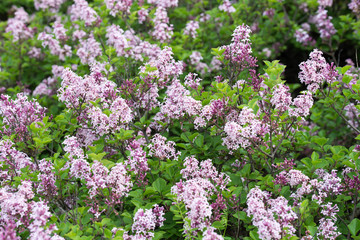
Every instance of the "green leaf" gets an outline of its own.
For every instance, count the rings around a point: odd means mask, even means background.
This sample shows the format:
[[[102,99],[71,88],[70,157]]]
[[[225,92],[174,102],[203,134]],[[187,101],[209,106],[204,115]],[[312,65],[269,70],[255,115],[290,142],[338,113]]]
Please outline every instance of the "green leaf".
[[[328,138],[321,137],[317,136],[313,136],[311,140],[317,144],[322,147],[327,143],[328,139]]]
[[[352,236],[356,236],[357,233],[360,229],[360,220],[356,218],[354,219],[353,219],[351,223],[348,226],[350,231],[352,235]]]
[[[204,142],[204,136],[200,134],[200,135],[197,136],[195,140],[195,144],[200,148],[203,146]]]
[[[157,178],[153,183],[152,185],[156,191],[161,192],[159,193],[163,193],[166,189],[166,182],[165,180],[161,178]]]
[[[90,158],[91,159],[95,161],[95,160],[97,161],[101,161],[103,157],[108,153],[105,152],[103,152],[98,154],[92,153],[88,154],[88,155]]]

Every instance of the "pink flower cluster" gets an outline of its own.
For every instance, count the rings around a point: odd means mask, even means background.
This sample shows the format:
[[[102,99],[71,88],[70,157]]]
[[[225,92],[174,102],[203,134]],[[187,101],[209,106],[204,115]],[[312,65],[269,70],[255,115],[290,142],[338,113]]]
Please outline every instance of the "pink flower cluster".
[[[6,127],[1,130],[0,129],[0,133],[9,136],[13,134],[17,135],[16,141],[27,141],[30,137],[27,127],[33,123],[40,122],[44,118],[46,109],[39,104],[36,100],[31,100],[29,101],[27,96],[23,93],[18,93],[15,100],[10,99],[10,96],[6,95],[0,95],[0,115],[3,119],[2,118],[3,123]]]
[[[295,37],[297,42],[301,43],[305,46],[311,46],[315,45],[316,42],[315,41],[309,34],[310,29],[310,25],[307,23],[303,23],[300,28],[295,31],[294,37]]]
[[[183,72],[183,63],[180,61],[175,61],[173,57],[173,53],[171,48],[166,46],[164,49],[159,52],[157,58],[151,58],[144,66],[140,67],[140,75],[143,75],[143,79],[147,81],[156,80],[157,87],[161,89],[165,87],[167,83],[172,81],[173,79],[177,79]],[[155,69],[155,70],[148,71],[146,66],[149,66]]]
[[[221,117],[225,115],[225,113],[227,102],[223,100],[219,99],[215,100],[211,100],[209,104],[202,107],[202,109],[198,117],[195,118],[194,124],[196,129],[200,127],[205,127],[210,120],[213,119],[217,117]]]
[[[193,21],[193,20],[187,23],[185,28],[184,30],[184,34],[189,36],[193,38],[196,38],[197,36],[197,29],[199,29],[199,22],[197,21]]]
[[[177,152],[175,148],[175,142],[171,141],[166,142],[167,138],[162,136],[159,134],[155,134],[153,138],[151,140],[151,144],[148,146],[150,150],[148,155],[156,157],[162,160],[169,159],[177,160],[177,159],[181,152]]]
[[[101,136],[108,133],[115,132],[121,129],[126,127],[124,124],[131,122],[133,118],[131,109],[127,105],[125,100],[118,96],[111,104],[109,108],[110,113],[107,114],[103,112],[101,108],[95,107],[90,108],[88,115],[91,121],[92,126],[96,129],[97,133]]]
[[[133,140],[129,145],[128,150],[130,151],[130,155],[129,155],[127,160],[125,163],[128,167],[130,172],[133,172],[136,176],[139,185],[144,185],[148,182],[145,179],[147,173],[150,169],[147,162],[146,153],[142,148],[139,141]]]
[[[44,159],[42,159],[41,161],[40,159],[38,166],[40,173],[38,174],[38,178],[40,182],[38,186],[37,187],[37,193],[39,193],[46,196],[47,197],[52,197],[57,195],[58,188],[55,184],[56,181],[55,174],[53,171],[54,170],[54,166],[52,162]]]
[[[156,40],[158,40],[162,43],[166,42],[166,41],[170,40],[173,34],[173,28],[172,24],[169,24],[169,19],[167,15],[167,12],[165,8],[158,6],[155,13],[155,18],[153,19],[154,25],[154,30],[150,33],[152,37]]]
[[[22,8],[17,8],[13,18],[8,19],[8,23],[6,28],[5,31],[6,33],[11,32],[11,33],[13,37],[13,42],[16,42],[20,40],[25,40],[33,37],[34,33],[34,29],[28,28],[27,24],[29,21],[29,16],[26,11]]]
[[[34,90],[32,94],[33,96],[42,95],[51,96],[55,94],[57,89],[56,90],[57,79],[56,79],[52,77],[47,77],[49,78],[44,79]]]
[[[184,79],[184,83],[186,86],[191,88],[197,90],[200,85],[200,83],[202,80],[203,79],[196,77],[199,75],[195,73],[188,73],[190,74],[186,75]]]
[[[40,10],[38,9],[44,10],[42,11],[48,10],[51,12],[55,13],[59,10],[61,5],[66,1],[64,0],[34,0],[34,5],[36,10]]]
[[[141,208],[136,212],[133,220],[132,231],[132,232],[136,234],[132,236],[127,233],[129,232],[125,232],[123,236],[124,240],[136,240],[140,239],[147,240],[151,239],[154,237],[154,233],[151,231],[154,231],[156,227],[160,227],[163,226],[163,223],[166,219],[163,217],[165,213],[164,212],[164,207],[160,207],[156,204],[155,204],[152,209],[148,209],[144,211],[145,210]]]
[[[310,59],[304,62],[300,63],[299,68],[300,66],[299,78],[301,82],[307,84],[309,92],[315,93],[317,89],[319,89],[325,81],[329,84],[333,83],[337,78],[338,74],[333,63],[328,64],[323,56],[322,52],[316,49],[310,53]]]
[[[130,14],[130,9],[132,5],[133,1],[131,0],[104,0],[105,3],[108,10],[109,9],[110,11],[110,15],[114,16],[114,17],[120,12],[128,14]]]
[[[35,168],[35,164],[33,164],[31,158],[29,157],[24,153],[17,150],[16,149],[13,142],[9,140],[1,140],[0,143],[0,183],[6,182],[12,178],[16,176],[20,176],[21,174],[21,169],[26,167],[29,166],[30,170],[34,170]]]
[[[203,58],[200,52],[196,51],[193,51],[191,55],[189,56],[190,60],[190,64],[194,66],[196,70],[197,71],[204,75],[209,68],[207,64],[203,62],[200,61],[204,59]]]
[[[101,21],[100,17],[98,15],[95,10],[90,7],[87,1],[83,0],[74,0],[74,4],[69,7],[68,11],[71,17],[71,21],[82,20],[84,21],[86,26],[90,26],[97,23]]]
[[[319,6],[326,7],[331,7],[333,3],[333,0],[318,0],[318,2]]]
[[[352,0],[348,5],[349,9],[352,10],[353,13],[358,15],[360,12],[360,1],[358,0]]]
[[[80,40],[80,48],[78,48],[77,53],[77,54],[80,59],[82,64],[88,64],[90,65],[95,63],[96,62],[95,58],[102,55],[102,50],[99,42],[97,42],[92,34],[85,40],[81,39]]]
[[[12,235],[15,235],[15,228],[18,228],[19,233],[29,229],[30,234],[29,239],[34,240],[38,239],[55,240],[62,240],[64,238],[52,233],[56,228],[55,224],[51,224],[47,227],[51,214],[47,205],[44,201],[35,202],[33,199],[35,195],[32,190],[32,186],[30,181],[23,181],[21,185],[16,189],[6,186],[0,189],[0,225],[4,225],[6,223],[14,223]]]
[[[148,0],[146,1],[150,4],[153,4],[159,7],[166,8],[177,7],[178,5],[178,0]]]
[[[70,168],[70,175],[73,177],[85,180],[86,184],[89,189],[90,197],[91,199],[98,195],[101,190],[106,188],[110,188],[112,195],[109,201],[115,204],[123,197],[126,196],[132,187],[131,177],[128,174],[125,164],[121,163],[117,163],[110,171],[98,161],[95,161],[91,167],[87,161],[83,151],[77,138],[73,136],[66,138],[63,144],[65,145],[64,149],[67,154],[70,161],[66,164],[64,168]]]
[[[230,182],[230,178],[225,173],[219,173],[213,165],[210,159],[204,161],[199,164],[198,160],[193,157],[187,157],[184,162],[185,168],[180,171],[185,181],[181,181],[177,183],[172,187],[171,192],[177,196],[177,202],[183,202],[187,211],[187,217],[190,221],[190,225],[186,220],[184,227],[186,233],[192,229],[197,229],[197,231],[203,231],[210,226],[212,221],[219,220],[221,215],[220,210],[225,209],[226,207],[223,202],[218,202],[211,204],[209,202],[214,194],[217,194],[218,198],[224,201],[221,195],[221,191],[226,189],[226,185]],[[212,216],[212,209],[218,216]]]
[[[138,16],[138,20],[140,24],[144,23],[146,21],[149,14],[149,13],[148,9],[142,8],[137,12]]]
[[[159,54],[161,50],[156,44],[152,44],[146,41],[142,41],[139,37],[135,35],[134,31],[132,29],[124,31],[118,26],[113,24],[107,28],[107,32],[106,36],[108,40],[107,41],[108,44],[114,47],[118,56],[131,57],[137,60],[143,61],[144,57],[148,57],[153,58]]]
[[[294,222],[297,218],[297,216],[290,206],[288,204],[288,200],[281,196],[275,199],[270,199],[270,193],[260,190],[258,186],[251,189],[247,197],[247,203],[248,207],[246,211],[248,216],[252,218],[253,225],[257,227],[258,229],[259,238],[269,240],[276,239],[280,239],[285,236],[294,236],[296,230],[293,225]]]
[[[254,67],[258,66],[256,64],[257,60],[255,57],[251,56],[252,50],[251,46],[250,37],[251,30],[249,26],[243,24],[237,27],[234,31],[232,35],[233,36],[231,45],[222,46],[220,49],[225,49],[224,56],[225,59],[230,61],[237,66],[237,71],[241,72],[245,69]]]
[[[54,55],[58,56],[60,60],[64,61],[65,57],[69,57],[72,55],[72,51],[70,46],[66,44],[62,47],[61,48],[60,41],[63,41],[66,36],[65,31],[62,26],[61,24],[55,24],[52,35],[51,33],[41,32],[38,36],[38,40],[42,41],[42,45],[45,49],[45,47],[49,47],[50,51],[51,54]]]
[[[174,80],[172,84],[168,88],[166,92],[166,96],[163,103],[160,107],[160,111],[155,115],[154,119],[158,121],[166,122],[170,122],[171,119],[178,119],[182,118],[186,115],[189,116],[193,116],[199,113],[202,105],[200,101],[196,100],[190,96],[190,92],[181,84],[179,80]],[[157,128],[157,125],[153,125],[153,127]]]
[[[234,8],[229,0],[224,0],[222,4],[220,5],[219,6],[219,10],[229,13],[232,13],[236,11],[236,9]]]
[[[320,33],[320,37],[323,39],[330,39],[336,32],[336,30],[334,26],[331,22],[332,17],[327,15],[327,9],[326,11],[323,7],[319,7],[316,15],[311,18],[310,21],[310,22],[315,24]]]
[[[237,117],[236,115],[235,118],[229,121],[225,125],[224,130],[227,136],[223,140],[223,145],[227,146],[227,148],[231,150],[235,150],[239,148],[240,145],[243,148],[247,148],[252,144],[251,141],[257,141],[258,138],[263,136],[269,132],[269,128],[268,124],[261,121],[258,118],[253,112],[253,110],[245,106]]]

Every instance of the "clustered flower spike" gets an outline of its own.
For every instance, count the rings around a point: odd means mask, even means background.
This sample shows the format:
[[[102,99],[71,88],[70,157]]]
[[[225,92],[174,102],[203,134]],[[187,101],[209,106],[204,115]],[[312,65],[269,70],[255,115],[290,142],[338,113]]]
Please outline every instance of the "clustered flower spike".
[[[177,160],[177,159],[181,152],[177,152],[175,148],[175,142],[171,141],[166,142],[167,138],[162,136],[159,134],[155,134],[153,138],[151,140],[151,144],[148,146],[150,150],[149,153],[150,156],[154,156],[161,159],[161,160],[168,159],[172,159]]]
[[[229,0],[224,0],[222,4],[220,5],[219,6],[219,10],[229,13],[232,13],[236,11],[236,9],[234,8]]]
[[[132,230],[132,232],[136,234],[134,235],[130,235],[126,231],[123,236],[124,240],[132,240],[143,239],[145,240],[152,239],[154,236],[153,230],[154,231],[156,227],[160,227],[163,226],[163,222],[165,221],[164,214],[164,207],[160,207],[156,204],[155,204],[152,209],[149,209],[145,210],[140,208],[135,214],[133,221]]]
[[[184,33],[185,35],[189,35],[190,37],[195,38],[197,37],[197,29],[199,29],[199,22],[195,21],[191,21],[187,23],[185,29],[184,28]]]
[[[35,9],[39,10],[40,9],[44,11],[47,10],[54,13],[58,12],[58,11],[60,7],[65,1],[66,0],[34,0],[34,3]]]
[[[193,116],[199,113],[201,108],[201,102],[195,99],[190,96],[190,92],[181,84],[179,80],[174,80],[172,84],[167,88],[165,100],[160,107],[160,111],[155,115],[154,120],[159,121],[166,122],[170,122],[171,119],[180,119],[186,115]],[[158,128],[154,123],[151,127]]]
[[[213,165],[210,159],[202,162],[199,164],[198,160],[193,157],[186,157],[184,164],[186,168],[180,171],[185,181],[181,180],[172,187],[171,192],[176,195],[177,202],[183,202],[187,211],[187,217],[190,221],[190,223],[186,221],[184,225],[185,233],[193,229],[198,229],[195,231],[204,231],[209,228],[212,222],[220,219],[222,214],[220,210],[227,209],[223,202],[226,201],[222,198],[221,191],[226,190],[226,186],[230,181],[229,176],[223,173],[219,173]],[[215,195],[219,201],[211,204],[210,205],[211,197]]]
[[[106,7],[110,10],[110,15],[111,15],[115,17],[119,12],[123,13],[130,14],[130,9],[132,5],[133,1],[131,0],[105,0]]]
[[[17,8],[13,18],[8,19],[8,24],[5,30],[6,33],[11,32],[11,33],[13,37],[13,42],[16,42],[20,40],[25,40],[33,37],[34,33],[34,30],[26,26],[29,21],[29,16],[27,12],[21,7],[22,8]]]
[[[331,38],[336,32],[336,30],[334,26],[331,22],[332,17],[327,15],[327,9],[326,11],[323,7],[319,7],[319,8],[315,16],[313,16],[310,20],[310,22],[314,23],[320,33],[320,37],[323,39],[327,40]]]
[[[4,236],[11,236],[14,238],[3,238],[6,239],[21,239],[16,236],[16,227],[20,233],[28,229],[30,233],[29,239],[32,240],[42,239],[57,240],[63,240],[65,239],[52,232],[58,229],[57,228],[54,223],[47,227],[49,219],[51,216],[47,203],[41,200],[36,203],[33,199],[35,195],[32,189],[32,185],[31,181],[22,181],[21,186],[20,184],[16,190],[7,186],[0,188],[0,226],[5,226],[9,224],[7,227],[1,227],[0,230],[4,229],[6,232],[0,231],[0,237]]]
[[[74,4],[69,7],[68,11],[71,17],[71,20],[74,21],[78,20],[82,20],[84,21],[86,26],[92,26],[92,25],[97,23],[97,22],[101,21],[99,16],[98,15],[95,10],[90,7],[87,1],[83,0],[74,0]]]
[[[169,23],[169,19],[167,15],[166,9],[160,6],[156,8],[155,17],[153,20],[154,24],[154,30],[150,33],[152,37],[156,40],[158,40],[162,43],[166,42],[171,39],[171,38],[173,34],[173,25]]]
[[[319,89],[325,81],[329,84],[333,83],[336,79],[338,75],[334,64],[328,64],[323,56],[323,53],[317,49],[314,49],[310,54],[310,59],[304,62],[300,63],[299,68],[300,66],[299,78],[301,82],[307,84],[309,92],[315,93],[317,89]]]
[[[0,95],[0,116],[3,118],[2,121],[6,127],[3,128],[0,132],[1,134],[11,136],[9,135],[16,134],[17,136],[16,141],[25,141],[29,139],[29,133],[27,127],[33,123],[41,122],[45,115],[46,108],[42,107],[36,100],[29,100],[27,96],[23,93],[18,93],[15,100],[10,99],[10,96],[6,95]]]
[[[237,66],[237,71],[241,72],[246,69],[256,67],[257,58],[251,56],[252,52],[250,37],[251,30],[249,26],[243,24],[239,26],[233,32],[232,44],[223,46],[219,49],[225,49],[224,56],[225,59],[230,61]]]
[[[270,193],[260,190],[258,186],[251,189],[247,197],[247,203],[248,207],[246,211],[248,216],[252,218],[253,225],[257,227],[258,229],[259,238],[265,240],[280,239],[286,235],[289,236],[295,236],[295,229],[293,225],[294,221],[298,218],[296,214],[288,204],[288,201],[282,196],[275,199],[270,199]]]

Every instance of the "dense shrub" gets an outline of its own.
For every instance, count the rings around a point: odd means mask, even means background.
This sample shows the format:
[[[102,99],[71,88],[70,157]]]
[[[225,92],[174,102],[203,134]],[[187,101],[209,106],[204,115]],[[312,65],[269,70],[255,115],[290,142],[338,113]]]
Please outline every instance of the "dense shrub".
[[[360,239],[360,145],[356,144],[360,137],[360,86],[357,56],[359,29],[360,2],[356,0],[350,2],[326,0],[193,1],[161,0],[134,1],[130,0],[36,0],[0,2],[1,16],[0,102],[0,239],[305,239]]]

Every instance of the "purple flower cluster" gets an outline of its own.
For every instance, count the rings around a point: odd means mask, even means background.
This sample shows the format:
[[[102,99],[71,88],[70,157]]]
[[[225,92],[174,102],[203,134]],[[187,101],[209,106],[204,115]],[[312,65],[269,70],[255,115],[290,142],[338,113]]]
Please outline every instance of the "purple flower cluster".
[[[314,94],[318,88],[319,89],[325,81],[329,84],[333,83],[337,79],[338,75],[334,64],[328,64],[323,56],[322,52],[316,49],[310,53],[310,59],[304,62],[300,63],[299,68],[300,66],[300,70],[299,77],[300,81],[308,85],[308,90]]]
[[[246,69],[256,67],[257,58],[251,56],[252,52],[252,49],[250,40],[250,36],[251,30],[249,26],[243,24],[237,27],[234,31],[232,35],[233,36],[231,45],[222,46],[220,49],[225,49],[224,56],[225,59],[230,61],[231,63],[236,64],[237,71],[240,72]]]
[[[171,141],[166,142],[167,138],[162,136],[159,134],[155,134],[153,138],[151,140],[151,144],[148,146],[150,150],[148,155],[156,157],[162,160],[169,159],[177,160],[177,159],[181,152],[177,152],[175,148],[175,142]]]
[[[10,32],[13,37],[13,42],[16,42],[20,40],[25,40],[33,37],[34,33],[34,29],[28,28],[27,24],[29,21],[29,16],[26,11],[22,8],[16,8],[15,17],[8,20],[8,24],[5,30],[6,33]]]
[[[171,189],[172,193],[176,195],[178,203],[183,202],[187,211],[187,217],[190,221],[185,221],[184,227],[185,232],[189,232],[193,229],[198,229],[195,231],[205,231],[205,228],[210,227],[212,221],[219,220],[221,215],[220,210],[225,209],[224,200],[221,196],[221,191],[226,190],[226,186],[230,181],[229,177],[223,173],[219,173],[213,165],[210,159],[204,161],[199,164],[198,160],[193,157],[186,157],[184,164],[186,168],[181,170],[180,172],[185,180],[177,183]],[[222,200],[222,202],[217,201],[210,205],[211,196],[217,195],[218,199]],[[217,215],[213,216],[213,209]]]
[[[268,240],[275,239],[280,239],[285,236],[294,236],[295,232],[295,229],[293,225],[294,222],[297,218],[297,216],[290,206],[288,205],[288,201],[282,196],[275,199],[270,199],[270,193],[260,190],[257,186],[251,189],[247,197],[247,203],[248,207],[246,211],[248,216],[252,218],[253,225],[257,227],[258,229],[259,238]]]
[[[197,36],[197,29],[199,29],[199,22],[197,21],[191,21],[187,23],[185,28],[184,30],[184,34],[187,35],[191,36],[192,38],[196,38]]]
[[[130,235],[126,231],[123,236],[124,240],[139,240],[137,239],[147,240],[151,239],[154,237],[154,233],[151,231],[154,231],[156,227],[160,227],[163,226],[163,222],[165,221],[164,214],[164,207],[159,207],[156,203],[153,208],[145,210],[141,208],[136,212],[133,220],[132,231],[136,235]]]
[[[47,10],[54,13],[58,12],[58,11],[60,7],[65,1],[66,0],[34,0],[34,3],[35,9],[39,10],[40,9],[44,11]]]
[[[15,100],[10,99],[10,96],[6,95],[0,95],[0,115],[2,119],[3,124],[8,127],[1,128],[0,133],[9,136],[16,133],[16,141],[25,141],[29,140],[30,136],[27,127],[33,123],[40,122],[44,118],[46,109],[39,104],[36,100],[28,100],[28,97],[23,93],[18,93]]]

